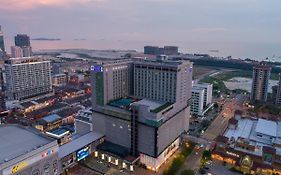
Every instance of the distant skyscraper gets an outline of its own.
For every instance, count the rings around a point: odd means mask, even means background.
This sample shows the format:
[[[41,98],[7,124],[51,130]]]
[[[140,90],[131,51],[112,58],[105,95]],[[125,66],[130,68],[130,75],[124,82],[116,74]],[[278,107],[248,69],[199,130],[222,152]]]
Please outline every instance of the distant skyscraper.
[[[38,96],[47,94],[52,92],[51,70],[50,61],[41,59],[41,58],[32,57],[30,58],[12,58],[5,61],[5,69],[6,87],[5,91],[7,96],[9,100],[22,100]]]
[[[22,51],[21,47],[15,46],[11,46],[11,54],[12,58],[19,58],[23,57],[23,49]]]
[[[23,57],[31,57],[32,55],[32,47],[28,46],[24,46],[23,48],[22,46]]]
[[[167,55],[177,55],[178,53],[178,47],[176,46],[164,46],[164,54]]]
[[[265,62],[261,62],[258,64],[253,66],[253,78],[251,96],[251,101],[254,102],[260,101],[261,102],[266,102],[267,100],[268,91],[268,87],[270,76],[271,67]]]
[[[145,46],[144,49],[144,54],[157,55],[159,54],[159,47],[157,46]]]
[[[281,104],[281,73],[279,73],[279,82],[276,96],[276,104]]]
[[[178,53],[178,47],[176,46],[166,46],[162,47],[154,46],[144,46],[144,54],[159,55],[177,55]]]
[[[0,26],[0,48],[4,53],[5,51],[4,39],[4,35],[1,29],[1,24]]]
[[[30,37],[28,35],[24,34],[17,34],[19,35],[15,36],[15,46],[18,46],[22,48],[25,46],[31,46],[30,41]]]
[[[6,109],[5,102],[5,98],[4,87],[3,74],[2,65],[0,68],[0,112],[5,110]]]

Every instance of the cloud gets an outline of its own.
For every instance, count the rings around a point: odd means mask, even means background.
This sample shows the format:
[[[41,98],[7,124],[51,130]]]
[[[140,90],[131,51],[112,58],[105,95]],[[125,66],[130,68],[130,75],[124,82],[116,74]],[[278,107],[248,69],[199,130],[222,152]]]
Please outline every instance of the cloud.
[[[85,4],[96,1],[103,1],[101,0],[0,0],[0,9],[5,10],[13,10],[11,11],[26,10],[44,6],[67,6],[75,4]]]

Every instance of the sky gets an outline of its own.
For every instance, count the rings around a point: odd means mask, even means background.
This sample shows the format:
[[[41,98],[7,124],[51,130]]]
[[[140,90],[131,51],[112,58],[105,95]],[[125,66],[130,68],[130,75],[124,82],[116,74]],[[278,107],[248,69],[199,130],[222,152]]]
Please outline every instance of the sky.
[[[44,37],[49,38],[61,38],[61,41],[32,41],[32,45],[35,50],[45,49],[68,48],[109,49],[133,49],[142,51],[144,45],[175,45],[179,46],[181,52],[190,53],[208,53],[223,56],[231,56],[239,58],[244,58],[263,59],[267,57],[278,60],[281,55],[281,0],[270,0],[266,1],[258,0],[23,0],[0,0],[0,24],[5,35],[6,47],[9,48],[13,41],[13,37],[18,33],[26,33],[32,38]],[[210,50],[219,50],[219,53],[211,53]],[[87,39],[78,41],[74,39]]]

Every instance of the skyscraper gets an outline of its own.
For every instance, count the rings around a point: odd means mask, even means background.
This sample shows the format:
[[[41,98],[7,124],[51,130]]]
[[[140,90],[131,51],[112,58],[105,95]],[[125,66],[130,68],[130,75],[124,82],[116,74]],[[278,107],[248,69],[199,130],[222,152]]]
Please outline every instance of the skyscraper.
[[[94,92],[92,97],[93,109],[92,124],[93,122],[93,130],[105,135],[105,144],[100,147],[117,146],[122,148],[123,157],[129,156],[138,159],[150,169],[156,171],[179,147],[181,134],[188,131],[188,127],[190,112],[189,102],[191,98],[192,74],[192,63],[188,61],[173,61],[161,60],[139,61],[129,61],[125,61],[93,65],[91,69],[92,73],[92,87]],[[129,163],[125,160],[123,164]],[[135,162],[134,158],[131,162]]]
[[[23,57],[23,49],[22,51],[21,47],[15,46],[11,46],[11,54],[12,58],[19,58]]]
[[[128,96],[132,94],[132,90],[130,90],[132,87],[132,82],[131,78],[132,74],[132,61],[114,61],[116,62],[111,62],[105,63],[101,65],[95,65],[91,67],[92,71],[96,71],[96,78],[94,79],[95,83],[93,83],[93,89],[95,89],[96,93],[93,93],[95,101],[94,99],[93,104],[96,105],[104,105],[108,103],[109,101]]]
[[[1,29],[1,24],[0,26],[0,48],[4,53],[5,51],[4,39],[4,35]]]
[[[3,70],[1,65],[0,70],[0,112],[4,111],[6,109],[5,102],[5,98],[4,87],[3,74]]]
[[[159,47],[157,46],[144,46],[144,54],[158,55],[159,53]]]
[[[253,72],[251,96],[251,101],[254,102],[266,102],[267,100],[268,91],[268,87],[270,76],[271,67],[265,62],[261,62],[253,66]]]
[[[164,101],[173,103],[178,102],[183,105],[189,98],[191,94],[191,87],[185,84],[192,81],[190,74],[192,71],[192,65],[188,62],[180,62],[160,60],[161,61],[142,61],[134,63],[134,95],[138,97],[147,98],[153,100]]]
[[[28,46],[23,46],[22,49],[23,57],[31,57],[33,55],[32,52],[32,47]]]
[[[164,54],[167,55],[177,55],[178,53],[178,47],[176,46],[164,46]]]
[[[281,103],[281,73],[279,73],[279,81],[277,91],[276,98],[276,102],[275,103],[280,105]]]
[[[52,93],[51,70],[50,61],[35,57],[30,57],[28,58],[12,58],[5,61],[5,66],[6,90],[5,88],[7,98],[10,100],[22,100],[38,96],[47,94]]]
[[[17,34],[15,37],[15,46],[17,46],[23,48],[25,46],[31,46],[30,41],[30,37],[28,35],[24,34]]]

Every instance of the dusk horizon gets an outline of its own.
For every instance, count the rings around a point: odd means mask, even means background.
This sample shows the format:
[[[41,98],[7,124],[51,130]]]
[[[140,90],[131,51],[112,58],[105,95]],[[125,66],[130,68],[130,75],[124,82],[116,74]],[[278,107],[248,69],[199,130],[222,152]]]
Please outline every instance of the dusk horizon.
[[[248,58],[262,60],[268,57],[276,61],[280,61],[281,51],[280,47],[281,43],[281,39],[279,33],[281,18],[281,13],[278,8],[281,4],[281,2],[275,0],[270,3],[251,0],[246,2],[241,0],[235,1],[224,1],[220,0],[208,1],[180,0],[176,1],[166,0],[147,0],[143,1],[135,0],[134,1],[124,0],[118,2],[110,0],[72,0],[68,1],[62,0],[55,1],[51,0],[30,0],[23,2],[16,0],[10,1],[0,0],[1,4],[0,11],[0,18],[2,29],[5,34],[6,49],[9,50],[14,36],[19,33],[24,33],[34,38],[59,38],[63,40],[59,41],[32,41],[34,50],[60,48],[113,49],[131,49],[142,51],[143,45],[174,45],[179,46],[180,51],[186,53],[203,53],[225,57],[230,56],[243,59]],[[81,41],[74,41],[74,39],[88,39]],[[218,50],[218,53],[212,53],[211,50]]]

